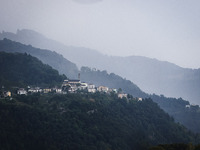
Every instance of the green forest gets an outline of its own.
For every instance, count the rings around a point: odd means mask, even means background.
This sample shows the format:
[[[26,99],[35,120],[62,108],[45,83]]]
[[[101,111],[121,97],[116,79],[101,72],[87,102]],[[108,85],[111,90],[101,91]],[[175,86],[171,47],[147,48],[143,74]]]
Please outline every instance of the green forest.
[[[196,133],[200,133],[200,107],[197,105],[190,105],[190,103],[189,102],[184,100],[181,98],[178,99],[174,98],[167,98],[162,95],[160,96],[154,94],[150,96],[153,100],[154,102],[158,103],[161,108],[170,115],[173,116],[176,121],[179,122],[192,131]],[[190,107],[185,107],[188,105]]]
[[[163,144],[156,146],[150,148],[149,150],[200,150],[200,144],[198,145],[193,145],[192,143],[186,144],[181,143],[178,143],[174,144]]]
[[[150,95],[150,94],[145,93],[141,90],[133,83],[132,82],[112,73],[107,73],[106,71],[102,71],[86,67],[82,67],[81,70],[81,78],[85,81],[94,83],[97,85],[101,85],[101,84],[114,88],[121,88],[124,92],[134,96],[135,97],[149,97],[155,102],[166,112],[170,114],[174,118],[176,122],[178,122],[182,124],[192,131],[196,133],[200,133],[200,109],[198,105],[192,106],[192,104],[190,108],[186,108],[186,105],[190,105],[188,101],[184,100],[181,98],[174,98],[166,97],[163,95],[157,96],[159,95],[154,94]]]
[[[60,85],[65,78],[66,80],[66,75],[59,75],[58,71],[53,69],[48,65],[43,64],[41,61],[36,58],[31,56],[31,55],[24,53],[26,54],[16,53],[12,53],[0,52],[0,87],[4,86],[8,89],[12,87],[26,87],[29,85],[38,86],[49,87],[54,86],[59,84]]]
[[[103,150],[107,149],[114,150],[146,150],[153,146],[160,144],[183,143],[191,143],[196,144],[200,141],[200,137],[190,132],[184,127],[174,122],[173,118],[160,109],[157,104],[150,99],[146,99],[142,101],[138,101],[135,99],[119,99],[114,93],[110,95],[98,93],[93,94],[87,93],[82,93],[62,95],[49,94],[45,95],[40,95],[39,93],[27,96],[18,95],[13,98],[13,100],[1,99],[0,102],[0,145],[1,149],[10,150],[16,149],[33,150],[38,149],[59,150],[66,149],[75,150],[79,149],[86,150]]]

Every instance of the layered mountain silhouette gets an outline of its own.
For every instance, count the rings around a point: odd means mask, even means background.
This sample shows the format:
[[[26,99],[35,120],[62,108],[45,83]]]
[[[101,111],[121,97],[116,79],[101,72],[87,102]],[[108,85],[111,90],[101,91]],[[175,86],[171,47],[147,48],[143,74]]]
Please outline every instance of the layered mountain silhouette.
[[[0,78],[0,87],[4,86],[8,89],[12,89],[14,87],[26,87],[30,85],[37,86],[50,87],[50,86],[54,87],[56,85],[60,85],[66,77],[65,75],[59,75],[58,71],[52,68],[51,66],[43,64],[41,61],[34,57],[25,53],[26,54],[18,53],[12,53],[0,52],[0,73],[1,71]]]
[[[32,46],[23,44],[6,39],[5,39],[0,42],[0,51],[10,52],[14,53],[18,52],[19,53],[26,53],[22,56],[28,56],[28,58],[32,58],[29,54],[37,56],[47,63],[53,67],[57,67],[59,72],[62,72],[67,75],[71,75],[73,78],[77,78],[77,72],[81,73],[81,81],[84,81],[88,83],[92,83],[98,86],[102,85],[107,86],[111,88],[121,88],[123,92],[130,94],[134,97],[141,97],[145,98],[150,96],[154,102],[158,103],[159,106],[168,113],[175,118],[176,121],[181,123],[191,130],[197,133],[200,133],[200,125],[199,127],[200,122],[198,118],[200,114],[199,111],[199,106],[190,105],[190,103],[180,98],[179,99],[171,98],[167,98],[162,95],[160,96],[153,94],[154,95],[149,95],[144,92],[135,84],[129,80],[123,78],[113,73],[109,73],[106,71],[101,71],[93,68],[83,67],[79,71],[75,65],[70,66],[72,67],[68,67],[67,63],[72,64],[61,56],[56,53],[49,50],[44,50],[32,47]],[[1,57],[0,61],[2,64],[0,77],[2,78],[0,80],[3,86],[11,86],[15,85],[15,86],[26,84],[22,82],[23,77],[25,80],[26,78],[38,85],[44,83],[39,79],[44,79],[45,82],[52,82],[55,80],[53,75],[51,79],[46,75],[42,72],[50,69],[41,69],[41,67],[36,67],[35,63],[31,63],[30,67],[24,68],[28,64],[20,56],[16,59],[9,57]],[[36,76],[34,68],[37,68],[37,72],[39,69],[40,75]],[[16,70],[16,69],[20,70],[20,73],[12,72]],[[18,78],[20,82],[13,84]],[[9,64],[6,65],[4,61],[8,60]],[[38,79],[39,83],[37,81],[32,79]],[[10,67],[15,65],[17,67]],[[12,56],[10,53],[8,56]],[[50,73],[52,71],[46,71]],[[20,63],[21,65],[16,64]],[[26,73],[25,75],[22,73]],[[61,82],[61,80],[58,81]]]
[[[112,72],[121,76],[133,82],[146,92],[150,93],[163,94],[169,97],[181,97],[195,104],[200,104],[200,91],[199,93],[200,85],[200,69],[193,69],[183,68],[171,63],[145,57],[137,56],[121,57],[104,55],[97,51],[86,48],[70,46],[66,46],[56,41],[49,39],[42,35],[34,31],[30,30],[18,30],[16,34],[15,33],[3,32],[0,35],[0,39],[6,38],[26,44],[30,44],[36,47],[55,50],[57,52],[61,53],[64,57],[78,65],[78,67],[85,66],[102,70],[107,70],[109,73]]]
[[[63,57],[63,56],[55,52],[53,52],[49,50],[41,49],[32,47],[31,45],[25,45],[18,42],[15,42],[8,39],[3,39],[5,40],[0,40],[0,51],[8,52],[13,53],[17,52],[20,53],[26,53],[36,57],[41,60],[44,64],[47,64],[51,66],[55,69],[59,71],[60,74],[64,74],[68,76],[66,77],[72,78],[78,75],[78,69],[76,65]]]
[[[19,53],[23,53],[30,54],[40,59],[46,64],[47,64],[56,69],[60,72],[59,73],[65,74],[68,78],[73,79],[77,79],[78,77],[78,73],[82,74],[81,75],[81,81],[94,84],[97,86],[103,85],[112,88],[121,88],[127,93],[131,94],[135,97],[148,97],[148,95],[142,91],[139,87],[130,81],[126,80],[119,76],[114,74],[115,73],[109,74],[105,71],[96,71],[89,69],[91,68],[84,67],[80,70],[77,69],[76,65],[67,60],[60,55],[55,52],[48,50],[41,49],[35,48],[29,45],[26,45],[6,39],[3,40],[0,40],[0,52],[14,53],[18,52]]]

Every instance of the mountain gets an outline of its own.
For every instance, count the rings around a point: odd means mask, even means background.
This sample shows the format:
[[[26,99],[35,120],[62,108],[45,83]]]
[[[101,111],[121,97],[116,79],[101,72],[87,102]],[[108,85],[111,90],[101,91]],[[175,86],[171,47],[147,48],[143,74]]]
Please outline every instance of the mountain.
[[[142,89],[148,93],[164,94],[169,97],[174,97],[178,98],[181,97],[188,100],[192,103],[196,104],[200,104],[200,91],[199,93],[200,85],[200,69],[192,69],[182,68],[176,65],[171,63],[148,58],[139,56],[120,57],[104,55],[94,50],[89,49],[80,47],[66,46],[60,43],[47,38],[39,33],[29,30],[18,30],[16,34],[7,32],[3,32],[0,34],[0,38],[7,38],[27,44],[30,44],[36,47],[52,49],[62,54],[66,58],[78,65],[78,67],[85,66],[102,70],[106,70],[110,73],[114,73],[123,77],[131,81],[136,84]]]
[[[144,92],[136,85],[129,80],[124,79],[121,77],[113,73],[108,74],[107,71],[103,70],[105,71],[96,70],[86,67],[81,67],[80,76],[82,81],[89,83],[92,83],[96,85],[97,86],[106,86],[110,88],[121,89],[122,89],[124,93],[126,93],[130,94],[134,97],[139,97],[146,98],[150,96]]]
[[[180,123],[192,131],[196,133],[200,133],[200,109],[199,105],[193,105],[186,101],[181,98],[175,99],[177,98],[168,98],[161,95],[160,96],[153,94],[154,95],[150,95],[151,99],[155,102],[166,112],[175,119],[175,121]]]
[[[150,147],[160,144],[183,143],[188,143],[190,142],[196,144],[199,142],[199,138],[182,126],[174,122],[172,118],[157,106],[158,105],[149,99],[145,99],[142,101],[137,101],[133,99],[126,100],[117,98],[117,95],[111,95],[97,93],[93,94],[83,93],[81,94],[53,95],[43,95],[37,94],[25,96],[17,96],[10,100],[0,99],[0,133],[1,149],[17,149],[42,150],[47,149],[51,150],[55,149],[60,150],[66,149],[75,150],[79,149],[84,150],[96,149],[97,150],[105,149],[116,150],[146,150]]]
[[[175,121],[180,123],[192,131],[196,133],[200,133],[200,109],[198,105],[191,105],[188,101],[184,100],[181,98],[175,98],[165,97],[164,95],[160,95],[160,96],[154,94],[152,95],[147,94],[141,90],[140,89],[139,87],[130,81],[123,78],[113,73],[108,74],[105,70],[103,71],[93,69],[86,67],[82,67],[80,72],[81,76],[81,80],[85,81],[89,83],[93,83],[98,86],[102,85],[107,86],[111,88],[120,88],[126,93],[130,94],[134,97],[141,97],[145,98],[148,97],[152,98],[152,100],[158,104],[160,108],[161,108],[175,119]]]
[[[83,67],[80,71],[81,75],[81,80],[86,82],[91,83],[98,85],[102,85],[107,86],[111,88],[122,88],[122,90],[126,93],[133,95],[135,97],[150,97],[164,110],[172,116],[173,116],[176,121],[182,124],[194,132],[199,133],[200,133],[200,121],[199,123],[200,117],[200,111],[199,106],[194,106],[189,104],[191,103],[180,98],[179,99],[173,98],[169,98],[162,96],[164,95],[159,96],[154,94],[153,95],[149,95],[140,90],[141,89],[132,82],[113,73],[107,73],[105,70],[103,71],[98,70],[94,68],[92,69],[87,67]],[[80,57],[81,61],[83,61],[87,62],[88,59],[86,59],[88,54],[92,60],[92,61],[97,60],[96,62],[100,64],[105,62],[100,61],[101,57],[97,57],[103,55],[94,51],[88,51],[88,53],[83,53],[87,51],[83,50],[81,54],[84,57]],[[169,68],[174,68],[175,72],[177,72],[177,68],[180,70],[184,69],[179,67],[172,64],[165,62],[161,62],[166,65],[167,65],[169,70],[171,69]],[[69,49],[70,55],[67,56],[71,57],[75,57],[75,54],[81,49],[70,47],[73,49]],[[16,44],[22,46],[22,44],[10,41],[5,39],[4,41],[7,41],[7,47],[13,47],[9,45],[15,45],[15,50],[16,48]],[[46,52],[47,52],[45,59],[46,60],[53,60],[53,58],[48,56],[47,54],[53,52],[41,50],[45,53]],[[31,36],[30,35],[29,31],[23,30],[23,31],[28,34],[30,39],[26,38],[23,38],[31,41],[33,37]],[[125,58],[118,57],[113,63],[117,64],[118,66],[118,60],[120,63],[120,60]],[[143,59],[143,57],[137,57],[137,59],[135,58],[134,57],[135,63],[140,62],[140,60],[136,61],[138,58]],[[25,47],[23,52],[27,52],[28,53],[29,48],[28,50],[27,46],[23,45]],[[137,66],[141,68],[141,70],[146,67],[141,65]],[[144,74],[141,74],[141,77],[143,77],[143,80],[146,80]],[[54,63],[57,64],[57,62],[56,61],[49,65],[55,66]],[[159,83],[160,87],[164,86],[164,83]],[[36,34],[36,39],[35,40],[39,38],[37,36],[40,36],[40,34]],[[157,61],[157,65],[159,66],[160,62],[161,61]],[[47,45],[50,46],[52,42],[53,43],[55,42],[53,41]],[[196,89],[192,89],[194,90],[194,93],[198,88],[196,86]],[[127,68],[131,68],[129,67],[123,67],[120,69]],[[11,33],[12,36],[17,36],[16,35]],[[19,32],[17,35],[22,32],[22,31],[18,31]],[[151,68],[150,62],[149,64],[149,68]],[[150,78],[154,78],[153,74]],[[61,45],[58,42],[57,45]],[[154,61],[156,60],[152,60],[152,64]],[[151,69],[149,69],[149,72],[151,72]],[[137,71],[135,71],[135,74],[137,74]],[[191,79],[192,76],[187,79]],[[177,92],[180,89],[176,89]],[[189,108],[185,107],[187,106],[191,107]],[[41,42],[42,41],[38,41],[38,43]],[[131,63],[128,65],[131,66]],[[75,50],[74,52],[73,54],[73,50]],[[117,57],[113,57],[113,58],[117,58]],[[21,34],[24,35],[25,37],[25,34]],[[35,51],[35,48],[31,48],[34,49]],[[158,73],[155,74],[159,74],[159,71]],[[158,76],[155,77],[159,78]],[[46,39],[45,36],[44,39]],[[16,50],[19,51],[19,49]],[[58,58],[57,61],[59,60]],[[67,71],[69,70],[64,70]],[[76,72],[75,75],[76,77]]]
[[[0,51],[10,52],[15,53],[15,52],[31,54],[31,55],[36,57],[42,61],[42,62],[51,66],[55,69],[59,71],[60,74],[64,74],[68,76],[66,77],[73,78],[77,77],[78,73],[78,69],[76,65],[63,57],[63,56],[55,52],[53,52],[49,50],[41,49],[32,47],[31,45],[25,45],[18,42],[15,42],[8,39],[2,39],[4,40],[0,40]]]
[[[58,71],[53,69],[48,65],[43,64],[41,61],[36,58],[31,56],[32,55],[17,53],[10,53],[0,52],[0,87],[4,86],[4,87],[8,88],[15,87],[26,87],[29,85],[40,86],[44,86],[48,87],[50,86],[54,86],[58,84],[61,84],[66,77],[65,75],[61,76],[62,75],[59,75]]]
[[[163,96],[149,95],[140,90],[135,84],[130,81],[124,79],[117,75],[113,73],[109,74],[105,71],[93,70],[87,67],[82,67],[80,72],[81,76],[81,80],[90,83],[92,83],[98,86],[102,85],[107,86],[111,88],[122,88],[123,92],[131,94],[134,97],[150,97],[157,103],[158,103],[160,107],[172,116],[173,116],[176,121],[181,123],[189,129],[196,133],[200,133],[200,110],[199,106],[189,106],[192,108],[186,108],[186,106],[191,104],[187,101],[182,100],[184,99],[167,98]],[[58,72],[49,66],[44,64],[36,58],[26,54],[16,53],[10,53],[0,52],[0,87],[5,86],[7,89],[14,86],[21,87],[27,87],[27,85],[43,86],[46,87],[58,85],[59,86],[66,77],[64,76],[59,76]]]

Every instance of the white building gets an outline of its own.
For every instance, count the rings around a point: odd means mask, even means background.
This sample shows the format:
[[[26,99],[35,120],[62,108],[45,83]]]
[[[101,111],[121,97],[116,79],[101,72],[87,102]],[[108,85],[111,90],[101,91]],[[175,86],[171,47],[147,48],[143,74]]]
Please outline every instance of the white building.
[[[31,93],[35,93],[42,92],[42,88],[41,90],[39,87],[34,87],[36,88],[31,88],[27,91]]]
[[[78,89],[79,86],[80,88],[81,84],[80,80],[64,80],[63,84],[62,85],[62,89],[65,91],[66,90],[71,93],[75,93]]]
[[[49,93],[53,90],[52,89],[46,88],[47,89],[43,89],[43,93]]]
[[[143,99],[142,98],[138,98],[138,101],[142,101]]]
[[[96,91],[96,88],[94,84],[88,84],[88,92],[93,93],[97,92]]]
[[[99,86],[97,90],[100,92],[105,92],[106,94],[109,90],[109,88],[104,86]]]
[[[192,107],[189,105],[184,106],[187,108],[188,108]]]
[[[62,89],[56,89],[56,93],[61,94],[62,93]]]
[[[18,96],[19,95],[27,95],[27,91],[25,89],[21,88],[17,91]]]

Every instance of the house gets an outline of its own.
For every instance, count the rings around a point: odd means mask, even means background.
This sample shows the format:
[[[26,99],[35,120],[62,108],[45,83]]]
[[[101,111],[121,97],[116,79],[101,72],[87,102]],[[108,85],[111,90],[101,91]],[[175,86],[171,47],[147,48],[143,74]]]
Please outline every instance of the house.
[[[11,97],[11,92],[9,91],[7,91],[5,95],[7,97]]]
[[[124,98],[127,98],[127,94],[121,93],[119,95],[118,93],[118,98],[122,98],[120,99]]]
[[[25,89],[21,88],[17,91],[18,96],[19,95],[27,95],[27,91]]]
[[[9,91],[3,91],[1,96],[0,94],[0,96],[5,97],[11,97],[11,92]]]
[[[142,98],[138,98],[138,101],[142,101],[143,99]]]
[[[95,85],[93,84],[88,84],[88,89],[95,89]]]
[[[93,93],[97,92],[96,91],[96,88],[94,84],[88,84],[88,92]]]
[[[79,89],[77,88],[81,86],[81,84],[80,80],[64,80],[63,85],[62,83],[62,88],[65,92],[67,89],[68,92],[73,93]]]
[[[184,107],[189,108],[191,107],[191,105],[187,105]]]
[[[62,84],[62,87],[65,87],[69,85],[68,82],[68,80],[64,80]]]
[[[63,91],[71,93],[75,93],[78,89],[79,88],[75,85],[69,85],[66,87],[61,88],[63,89]]]
[[[100,86],[96,89],[100,92],[105,92],[106,94],[109,90],[109,88],[104,86]]]
[[[56,89],[56,93],[61,94],[62,93],[62,89]]]
[[[91,93],[95,93],[96,91],[96,89],[88,89],[88,92]]]
[[[49,93],[53,90],[52,89],[46,88],[47,89],[43,89],[43,93]]]
[[[43,92],[41,91],[43,90],[38,87],[34,87],[36,88],[32,88],[28,89],[28,92],[33,93]]]

